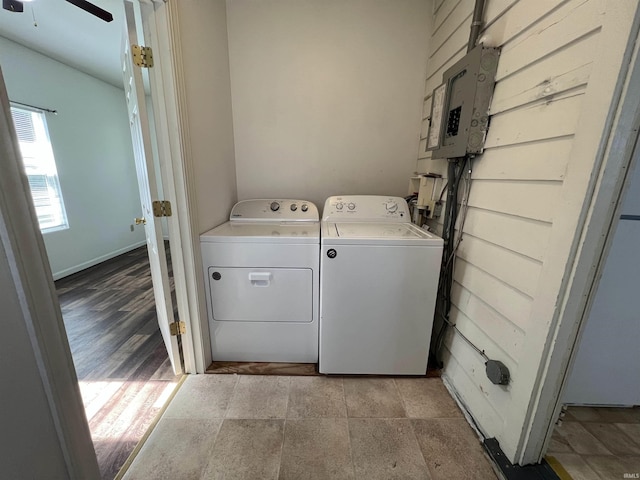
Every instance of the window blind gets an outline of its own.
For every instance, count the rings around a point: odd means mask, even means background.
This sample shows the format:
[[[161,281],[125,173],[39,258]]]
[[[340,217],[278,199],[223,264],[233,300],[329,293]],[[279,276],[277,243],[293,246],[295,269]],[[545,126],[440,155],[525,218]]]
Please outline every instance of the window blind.
[[[68,223],[54,157],[46,125],[46,120],[43,112],[23,109],[12,105],[11,112],[22,155],[23,166],[27,175],[33,201],[41,231],[46,232],[68,228]]]

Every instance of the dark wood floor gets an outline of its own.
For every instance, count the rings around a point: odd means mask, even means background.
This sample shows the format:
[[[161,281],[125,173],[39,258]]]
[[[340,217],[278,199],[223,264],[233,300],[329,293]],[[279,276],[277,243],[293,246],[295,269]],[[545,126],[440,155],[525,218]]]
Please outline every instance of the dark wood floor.
[[[146,246],[145,246],[55,282],[88,420],[103,479],[113,479],[150,425],[179,380],[173,373],[158,327]]]

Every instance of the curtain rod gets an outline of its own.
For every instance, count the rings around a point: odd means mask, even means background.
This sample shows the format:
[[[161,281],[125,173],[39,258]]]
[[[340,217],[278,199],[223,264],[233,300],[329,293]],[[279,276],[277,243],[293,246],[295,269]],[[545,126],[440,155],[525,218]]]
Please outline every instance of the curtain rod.
[[[23,103],[10,100],[10,104],[11,103],[22,106],[27,107],[38,110],[50,113],[58,115],[57,114],[57,110],[54,110]]]

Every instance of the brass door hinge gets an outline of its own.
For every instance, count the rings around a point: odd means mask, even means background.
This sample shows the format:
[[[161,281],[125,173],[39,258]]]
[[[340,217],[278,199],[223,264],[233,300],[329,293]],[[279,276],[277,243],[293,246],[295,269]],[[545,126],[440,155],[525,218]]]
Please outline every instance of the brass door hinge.
[[[172,210],[171,205],[169,201],[152,201],[152,205],[154,217],[170,217],[172,214]]]
[[[142,68],[152,68],[154,64],[153,59],[153,53],[151,47],[148,47],[136,45],[131,45],[134,66],[135,65]]]
[[[186,333],[186,326],[185,322],[181,321],[177,321],[170,324],[170,330],[171,336],[175,336],[182,335]]]

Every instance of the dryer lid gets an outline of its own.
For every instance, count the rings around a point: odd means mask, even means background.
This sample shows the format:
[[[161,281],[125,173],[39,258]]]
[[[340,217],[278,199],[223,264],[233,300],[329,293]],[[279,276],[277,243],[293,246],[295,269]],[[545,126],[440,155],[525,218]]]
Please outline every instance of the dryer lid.
[[[233,222],[227,222],[205,233],[200,236],[201,242],[210,243],[262,243],[315,244],[319,243],[320,228],[318,222],[271,223],[245,223]]]

